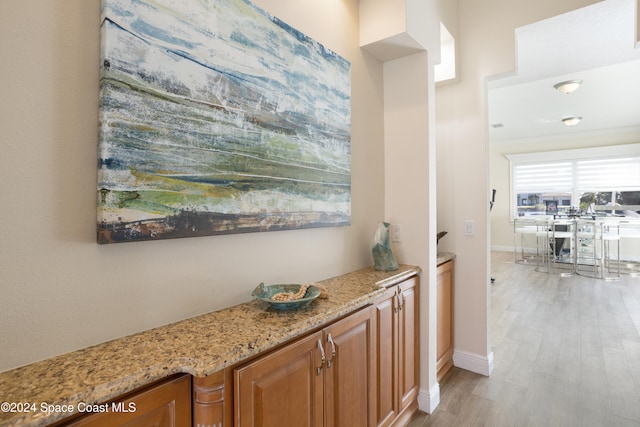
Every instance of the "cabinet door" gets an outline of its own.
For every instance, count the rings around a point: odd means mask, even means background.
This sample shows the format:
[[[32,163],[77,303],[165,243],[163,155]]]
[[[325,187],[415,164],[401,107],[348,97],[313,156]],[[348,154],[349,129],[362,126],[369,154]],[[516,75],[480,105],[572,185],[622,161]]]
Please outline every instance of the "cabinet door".
[[[398,414],[398,381],[397,377],[398,369],[398,347],[397,343],[398,329],[398,309],[397,288],[394,287],[381,299],[374,305],[373,309],[376,325],[376,352],[377,357],[376,370],[377,383],[376,388],[376,424],[380,427],[389,426]]]
[[[437,361],[436,365],[438,382],[446,374],[453,364],[453,261],[449,261],[438,266],[437,273],[437,340],[436,351]]]
[[[191,377],[185,374],[173,379],[152,386],[108,404],[108,412],[95,413],[64,424],[66,426],[81,427],[112,427],[116,426],[137,427],[157,426],[170,427],[191,426]]]
[[[370,310],[367,308],[349,316],[325,329],[325,350],[327,357],[325,375],[325,403],[326,427],[366,427],[375,425],[375,396],[372,381],[374,377],[374,358],[372,318]]]
[[[399,384],[400,412],[413,403],[415,407],[419,386],[419,329],[418,325],[419,317],[418,278],[414,277],[401,283],[398,290],[399,306],[398,318]]]
[[[235,420],[238,427],[280,427],[284,426],[309,427],[323,427],[323,368],[321,354],[323,344],[321,332],[318,332],[234,370]]]

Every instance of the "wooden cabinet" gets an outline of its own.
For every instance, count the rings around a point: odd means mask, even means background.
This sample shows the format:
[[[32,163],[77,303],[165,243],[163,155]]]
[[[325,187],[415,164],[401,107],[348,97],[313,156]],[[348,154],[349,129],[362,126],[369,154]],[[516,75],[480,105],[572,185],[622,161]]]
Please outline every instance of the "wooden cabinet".
[[[237,426],[281,426],[285,424],[298,426],[319,427],[323,426],[323,394],[324,390],[323,379],[324,362],[322,358],[322,333],[318,332],[235,370],[234,378],[235,402],[235,417]]]
[[[454,272],[454,263],[452,259],[437,266],[437,339],[436,350],[437,360],[436,364],[437,376],[438,382],[450,370],[453,365],[453,320]]]
[[[376,425],[381,426],[389,426],[398,414],[398,399],[397,370],[398,360],[397,343],[398,337],[397,330],[398,326],[397,305],[397,288],[393,288],[373,307],[377,326],[376,347],[377,358],[376,371],[377,382],[376,389]]]
[[[390,288],[385,296],[376,303],[373,308],[377,328],[376,343],[376,354],[377,358],[376,371],[376,426],[405,425],[417,408],[417,398],[419,387],[419,340],[418,329],[419,311],[418,289],[419,279],[415,277]]]
[[[326,426],[345,427],[374,426],[375,403],[374,386],[375,370],[375,356],[373,343],[374,335],[374,325],[368,307],[332,325],[324,330],[325,340],[325,352],[327,357],[325,375],[325,408]]]
[[[387,289],[386,294],[373,305],[363,308],[300,338],[242,364],[232,366],[206,377],[193,377],[186,374],[175,376],[120,398],[111,403],[124,410],[78,416],[58,424],[68,426],[154,426],[243,427],[247,426],[344,427],[405,426],[416,410],[419,379],[418,290],[419,279],[417,275]]]
[[[182,427],[191,425],[191,375],[184,374],[161,382],[120,398],[112,402],[96,405],[83,406],[80,410],[84,412],[94,411],[96,412],[63,423],[64,426],[83,427],[112,427],[116,426],[139,427],[155,426],[168,427]]]
[[[60,415],[26,421],[39,424],[50,422],[52,426],[189,426],[200,427],[277,426],[366,427],[406,425],[417,408],[419,372],[418,295],[419,267],[404,266],[399,272],[381,272],[368,268],[332,283],[336,291],[330,299],[308,312],[288,313],[270,312],[263,315],[264,306],[253,303],[207,316],[188,323],[194,337],[201,336],[197,354],[192,355],[192,364],[183,365],[178,359],[155,361],[153,351],[149,351],[150,366],[141,360],[118,376],[118,380],[129,381],[133,372],[149,372],[151,376],[183,369],[199,374],[221,369],[205,377],[177,373],[108,402],[86,407],[66,419],[56,420]],[[244,329],[259,326],[254,321],[258,318],[280,326],[283,319],[291,323],[272,341],[281,343],[266,351],[239,359],[240,353],[234,354],[230,361],[225,348],[240,349],[262,330]],[[97,369],[86,380],[91,387],[75,384],[60,400],[68,400],[70,396],[111,398],[105,391],[114,379]],[[250,325],[237,324],[238,334],[215,336],[212,326],[239,312]],[[181,340],[171,343],[169,339],[178,337],[185,324],[178,327],[163,327],[147,337],[166,336],[158,345],[178,349]],[[110,354],[114,369],[127,361],[128,352]],[[91,353],[96,363],[100,361],[103,349],[97,346]],[[125,349],[140,339],[137,335],[133,342],[124,337],[119,343]],[[395,283],[387,288],[373,287],[374,283]],[[33,367],[31,378],[39,378],[40,368]],[[55,375],[62,379],[65,373],[60,371]],[[340,290],[342,284],[353,289]],[[64,365],[74,364],[69,357]]]
[[[401,414],[413,403],[415,408],[409,413],[413,413],[417,408],[417,398],[419,390],[419,319],[418,278],[414,277],[398,285],[399,315],[398,332],[399,340],[398,344],[399,358],[399,366],[398,366],[400,386],[399,387],[400,408]]]
[[[352,427],[373,425],[374,403],[371,383],[373,370],[372,355],[372,323],[369,309],[359,311],[317,332],[234,370],[235,426],[247,426],[279,427],[286,425],[299,427],[310,426],[337,426]]]

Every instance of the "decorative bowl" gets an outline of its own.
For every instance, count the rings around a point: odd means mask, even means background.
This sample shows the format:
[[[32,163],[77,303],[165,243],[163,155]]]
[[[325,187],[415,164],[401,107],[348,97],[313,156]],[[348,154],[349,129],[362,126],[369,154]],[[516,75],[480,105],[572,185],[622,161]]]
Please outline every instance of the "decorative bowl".
[[[307,306],[320,295],[320,290],[314,286],[309,285],[304,296],[299,299],[283,301],[273,299],[273,296],[282,292],[288,292],[297,293],[303,285],[299,284],[279,284],[267,286],[262,283],[256,287],[251,295],[258,299],[269,303],[273,308],[281,310],[295,310]]]

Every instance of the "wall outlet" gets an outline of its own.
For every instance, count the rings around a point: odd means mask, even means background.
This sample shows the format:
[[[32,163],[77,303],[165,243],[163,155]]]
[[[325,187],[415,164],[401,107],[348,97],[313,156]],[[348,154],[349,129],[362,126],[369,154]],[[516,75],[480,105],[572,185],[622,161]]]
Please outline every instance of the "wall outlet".
[[[392,224],[391,227],[391,240],[394,242],[402,242],[402,228],[400,224]]]

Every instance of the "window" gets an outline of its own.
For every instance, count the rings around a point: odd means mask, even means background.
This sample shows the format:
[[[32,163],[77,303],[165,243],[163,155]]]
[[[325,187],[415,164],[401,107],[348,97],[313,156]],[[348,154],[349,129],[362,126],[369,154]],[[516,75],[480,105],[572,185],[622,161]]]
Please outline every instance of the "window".
[[[640,143],[620,146],[513,155],[507,156],[511,163],[511,216],[546,215],[549,211],[548,206],[553,206],[560,215],[574,212],[623,215],[640,217]]]

